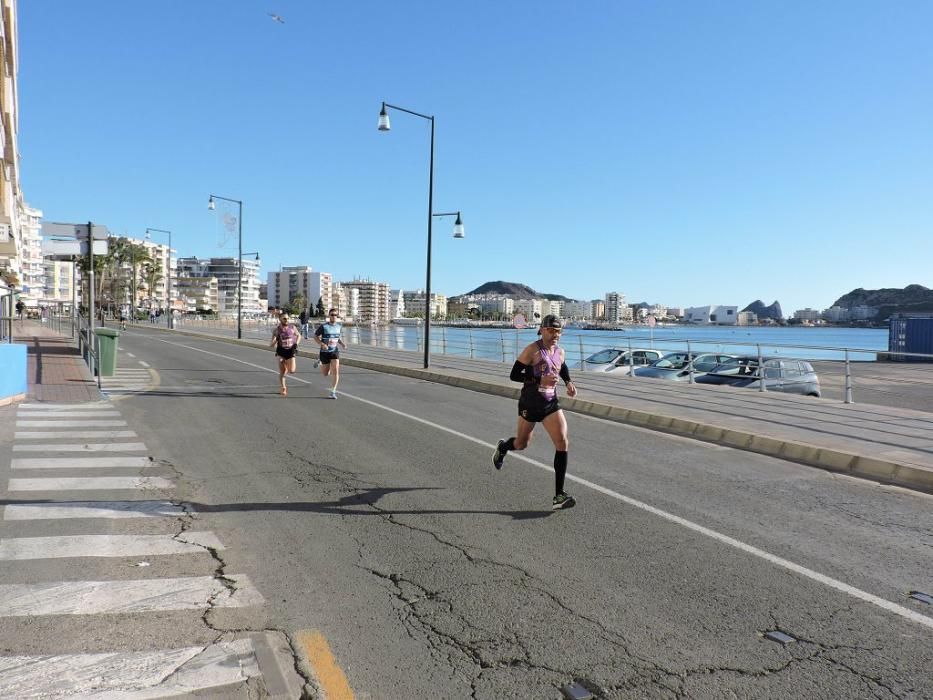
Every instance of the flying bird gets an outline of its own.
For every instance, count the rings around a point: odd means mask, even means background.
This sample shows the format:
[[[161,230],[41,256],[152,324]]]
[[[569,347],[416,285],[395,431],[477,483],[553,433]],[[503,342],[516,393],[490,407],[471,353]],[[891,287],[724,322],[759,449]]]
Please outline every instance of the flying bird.
[[[271,17],[273,21],[283,24],[285,23],[284,19],[279,15],[271,12],[267,13],[270,17]]]

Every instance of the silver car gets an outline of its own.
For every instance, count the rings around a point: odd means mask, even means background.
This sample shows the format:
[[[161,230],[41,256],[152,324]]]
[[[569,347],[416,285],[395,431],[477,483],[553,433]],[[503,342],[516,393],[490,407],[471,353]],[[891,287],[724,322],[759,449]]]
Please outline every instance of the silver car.
[[[631,364],[636,368],[646,366],[660,358],[662,354],[657,350],[639,349],[606,348],[586,358],[583,363],[585,372],[609,372],[619,374],[627,374]]]
[[[764,373],[765,390],[820,397],[821,391],[818,377],[810,363],[806,361],[787,358],[771,357],[763,357],[762,361]],[[715,368],[706,374],[696,378],[697,383],[728,385],[759,389],[762,378],[762,369],[759,365],[757,356],[739,356],[731,359]]]
[[[673,352],[662,357],[647,367],[636,368],[634,373],[636,377],[643,377],[658,378],[676,381],[688,381],[692,367],[694,378],[710,371],[719,365],[733,358],[733,355],[714,353],[705,353],[696,355],[685,352]]]

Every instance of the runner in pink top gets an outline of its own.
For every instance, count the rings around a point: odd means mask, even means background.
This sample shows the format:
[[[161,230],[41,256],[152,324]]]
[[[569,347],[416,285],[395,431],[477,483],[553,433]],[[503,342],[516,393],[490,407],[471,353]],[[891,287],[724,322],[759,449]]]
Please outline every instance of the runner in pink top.
[[[279,317],[280,324],[275,328],[270,345],[275,347],[275,353],[279,361],[280,385],[280,392],[281,396],[287,396],[286,373],[296,373],[296,355],[300,338],[300,334],[294,326],[289,325],[289,319],[288,314],[283,312]]]
[[[563,490],[567,467],[569,442],[567,424],[557,398],[558,378],[563,380],[569,397],[573,398],[577,393],[564,360],[565,356],[558,343],[562,330],[562,324],[559,318],[553,315],[546,315],[538,332],[542,338],[524,348],[513,367],[510,378],[523,384],[520,396],[518,410],[519,415],[516,435],[506,440],[499,440],[492,457],[495,469],[501,469],[506,453],[511,450],[522,450],[526,448],[537,423],[541,422],[554,444],[555,494],[552,504],[553,509],[572,508],[577,502]]]

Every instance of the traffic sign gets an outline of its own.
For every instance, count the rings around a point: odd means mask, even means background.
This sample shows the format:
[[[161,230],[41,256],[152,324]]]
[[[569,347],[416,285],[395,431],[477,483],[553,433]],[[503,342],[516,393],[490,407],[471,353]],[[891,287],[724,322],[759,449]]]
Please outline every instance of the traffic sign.
[[[41,240],[41,247],[43,258],[52,258],[58,260],[69,260],[75,256],[88,255],[88,242],[85,240],[71,239],[73,240]],[[106,255],[108,251],[108,240],[94,240],[94,244],[93,249],[94,255]]]
[[[81,224],[50,222],[42,222],[41,227],[43,236],[77,239],[88,239],[88,224]],[[106,240],[110,235],[106,226],[98,225],[93,225],[93,238],[96,240]]]

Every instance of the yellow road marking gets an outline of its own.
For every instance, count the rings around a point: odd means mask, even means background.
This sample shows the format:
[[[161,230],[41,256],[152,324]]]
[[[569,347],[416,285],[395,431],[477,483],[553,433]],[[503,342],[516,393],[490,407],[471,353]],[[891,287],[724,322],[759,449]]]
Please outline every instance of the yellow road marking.
[[[327,700],[353,700],[354,696],[343,671],[337,664],[334,656],[325,638],[319,631],[309,630],[297,633],[297,638],[311,665]]]

